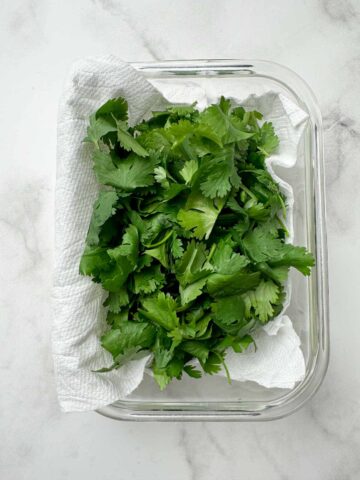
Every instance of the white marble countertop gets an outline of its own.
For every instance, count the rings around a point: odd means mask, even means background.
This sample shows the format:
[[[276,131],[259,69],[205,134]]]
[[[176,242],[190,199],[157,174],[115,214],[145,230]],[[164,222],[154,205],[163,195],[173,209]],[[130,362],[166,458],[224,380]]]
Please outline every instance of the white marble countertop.
[[[0,185],[1,345],[0,432],[0,478],[4,480],[64,480],[71,479],[178,480],[239,479],[343,480],[360,478],[360,384],[358,370],[360,355],[358,316],[360,309],[357,268],[360,264],[359,167],[360,135],[360,4],[358,0],[248,1],[140,0],[131,2],[119,0],[3,0],[0,19],[0,85],[3,93],[0,120],[2,144]],[[65,75],[73,61],[82,57],[112,53],[126,60],[201,58],[262,58],[285,64],[305,78],[317,96],[324,116],[327,181],[331,322],[331,359],[328,374],[319,392],[302,410],[288,418],[268,423],[246,424],[159,424],[114,422],[93,413],[63,415],[57,405],[50,348],[53,239],[53,202],[57,103]]]

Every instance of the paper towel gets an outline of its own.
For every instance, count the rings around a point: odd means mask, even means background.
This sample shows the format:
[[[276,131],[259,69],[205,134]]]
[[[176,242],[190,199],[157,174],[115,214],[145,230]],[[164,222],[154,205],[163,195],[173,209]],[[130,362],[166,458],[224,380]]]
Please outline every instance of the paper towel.
[[[98,186],[93,174],[90,149],[81,142],[85,135],[89,115],[109,98],[123,96],[128,100],[130,122],[135,123],[154,110],[163,108],[166,104],[163,96],[138,72],[131,66],[112,57],[100,59],[91,59],[78,62],[73,68],[66,85],[59,109],[58,130],[56,201],[54,305],[54,325],[52,334],[53,352],[59,401],[63,411],[78,411],[95,409],[113,402],[130,394],[141,383],[149,355],[129,363],[120,369],[109,373],[96,373],[92,371],[111,363],[110,355],[99,345],[99,337],[105,328],[105,310],[102,306],[106,294],[99,285],[79,275],[78,268],[91,215],[93,203],[97,195]],[[304,375],[304,361],[300,348],[300,342],[288,317],[281,316],[255,334],[258,348],[256,352],[250,349],[242,355],[228,353],[227,362],[233,379],[258,381],[261,385],[289,388]],[[249,108],[255,108],[265,114],[265,119],[272,121],[281,141],[278,154],[272,157],[268,167],[272,170],[272,165],[292,166],[296,160],[296,149],[307,117],[296,105],[273,91],[262,96],[236,100]],[[278,179],[289,200],[288,228],[292,233],[292,190],[286,183]],[[189,89],[184,89],[188,96],[183,99],[176,88],[177,101],[188,101]],[[172,102],[171,88],[165,95]]]
[[[226,358],[226,363],[232,380],[243,381],[252,381],[269,388],[293,388],[296,381],[301,380],[305,372],[305,364],[303,355],[300,346],[300,340],[293,327],[291,321],[287,315],[281,315],[257,331],[252,335],[256,344],[256,350],[253,344],[242,354],[238,354],[229,349]]]

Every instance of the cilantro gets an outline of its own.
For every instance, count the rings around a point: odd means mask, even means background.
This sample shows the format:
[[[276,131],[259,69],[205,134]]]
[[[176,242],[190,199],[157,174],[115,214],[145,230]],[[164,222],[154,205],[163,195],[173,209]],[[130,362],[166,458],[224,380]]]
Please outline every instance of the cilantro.
[[[141,157],[145,157],[149,155],[148,153],[128,131],[127,127],[125,122],[117,121],[117,132],[118,140],[121,146],[127,151],[132,151]]]
[[[268,156],[275,151],[279,144],[278,138],[275,134],[274,129],[272,124],[265,122],[260,129],[259,136],[258,150],[260,150],[264,155]]]
[[[180,171],[181,176],[182,176],[186,183],[190,183],[195,173],[197,172],[198,168],[198,164],[197,160],[188,160]]]
[[[283,239],[278,237],[278,231],[273,229],[267,224],[256,228],[245,235],[243,242],[244,248],[250,259],[254,262],[268,262],[270,266],[278,267],[283,266],[292,266],[296,268],[305,275],[310,275],[310,267],[314,266],[314,261],[313,257],[304,247],[300,247],[285,243]]]
[[[161,391],[165,389],[168,384],[170,383],[171,379],[171,377],[167,374],[166,370],[155,370],[157,369],[153,367],[154,374],[154,378],[158,385]]]
[[[154,156],[150,159],[140,157],[134,154],[130,154],[127,158],[122,160],[116,166],[114,163],[110,155],[110,154],[100,151],[96,151],[93,156],[94,160],[94,170],[98,180],[102,184],[111,186],[125,192],[134,190],[138,188],[152,185],[154,182],[154,169],[157,163],[157,159]]]
[[[197,378],[197,379],[202,377],[201,371],[197,370],[194,366],[190,365],[185,365],[183,369],[189,376],[193,378]]]
[[[182,240],[175,235],[177,234],[174,234],[173,239],[170,245],[171,252],[174,258],[176,259],[181,258],[184,252]]]
[[[210,295],[214,297],[219,297],[238,294],[239,293],[243,293],[256,287],[260,282],[261,277],[259,272],[253,272],[251,273],[238,271],[231,274],[223,274],[215,273],[209,277],[207,284],[207,288]]]
[[[144,253],[149,256],[154,258],[160,262],[163,267],[167,269],[169,265],[169,262],[165,244],[161,244],[161,245],[155,248],[145,250]]]
[[[245,307],[243,299],[240,295],[234,295],[232,296],[227,296],[222,298],[218,298],[215,303],[212,304],[212,310],[213,314],[214,322],[227,333],[233,334],[233,335],[237,334],[241,326],[243,326],[244,313]]]
[[[113,99],[109,100],[98,109],[95,114],[96,119],[102,118],[107,119],[111,121],[116,123],[116,120],[125,121],[128,119],[128,105],[125,99],[121,97]]]
[[[144,298],[142,303],[144,310],[139,310],[143,315],[154,323],[159,325],[167,330],[171,330],[177,326],[179,321],[176,312],[176,302],[170,295],[166,295],[162,292],[160,292],[157,297]]]
[[[131,264],[127,259],[127,258],[119,254],[118,248],[108,252],[111,259],[113,261],[112,266],[109,270],[103,271],[100,274],[100,278],[102,285],[104,289],[110,292],[116,292],[123,287],[130,273],[132,272],[133,268]]]
[[[207,257],[206,246],[202,243],[197,243],[193,240],[189,242],[189,243],[186,251],[182,257],[177,263],[176,266],[177,278],[180,285],[185,286],[205,276],[208,276],[212,271],[212,267],[207,261]]]
[[[205,245],[201,243],[196,244],[193,240],[188,245],[187,249],[180,261],[178,261],[176,265],[177,279],[180,286],[179,288],[182,306],[196,299],[200,295],[202,294],[202,290],[207,281],[207,278],[213,270],[211,265],[207,261],[207,254]]]
[[[202,362],[204,363],[206,362],[210,352],[205,343],[198,341],[193,341],[189,340],[189,341],[182,342],[181,347],[184,352],[188,353],[197,358]]]
[[[103,118],[96,119],[95,114],[89,118],[89,125],[87,129],[87,135],[84,140],[86,142],[93,143],[99,149],[99,143],[100,139],[110,132],[116,131],[116,127],[107,119]]]
[[[211,353],[206,361],[206,362],[201,363],[201,365],[204,371],[208,374],[212,375],[218,373],[221,369],[221,365],[223,364],[224,358],[220,355],[216,353]]]
[[[128,125],[128,104],[124,98],[110,99],[90,117],[85,141],[90,143],[93,153],[94,172],[102,188],[94,205],[80,265],[80,273],[90,277],[109,293],[104,303],[108,328],[101,338],[101,344],[113,357],[112,363],[98,372],[108,372],[151,353],[149,363],[155,381],[162,391],[174,379],[180,380],[184,372],[195,379],[224,370],[230,383],[225,354],[229,348],[240,355],[253,343],[252,333],[261,325],[270,321],[281,312],[285,299],[285,287],[290,267],[308,276],[314,263],[313,257],[305,248],[287,243],[286,216],[286,198],[266,168],[266,158],[275,152],[279,143],[272,124],[262,121],[262,113],[243,109],[222,97],[218,103],[209,106],[201,112],[194,105],[173,105],[134,126]]]
[[[117,248],[112,250],[112,252],[116,252],[120,255],[126,257],[133,266],[135,266],[138,258],[139,248],[139,237],[137,228],[133,225],[130,225],[126,230],[123,237],[122,244]]]
[[[236,170],[234,154],[234,148],[226,147],[206,162],[201,170],[201,175],[202,181],[200,188],[203,194],[209,198],[224,197],[230,191],[232,187],[239,188],[240,182],[240,178]]]
[[[165,276],[160,270],[160,265],[143,268],[140,272],[134,274],[134,293],[137,294],[143,293],[144,294],[148,294],[153,292],[163,284],[165,280]]]
[[[116,313],[120,312],[121,308],[121,307],[126,306],[129,304],[129,298],[127,290],[125,288],[121,288],[123,289],[120,289],[116,292],[110,292],[107,298],[104,303],[104,306],[108,306],[110,312],[115,313]]]
[[[139,346],[145,348],[151,345],[153,342],[155,334],[155,328],[151,325],[147,323],[133,322],[128,321],[123,323],[120,327],[113,330],[110,330],[104,334],[101,340],[102,346],[116,358],[119,354],[123,354],[127,349]]]
[[[233,274],[237,272],[241,272],[249,264],[249,260],[244,256],[234,252],[229,239],[224,238],[219,241],[215,249],[212,257],[211,262],[214,266],[216,272],[227,275]]]
[[[245,298],[250,306],[254,309],[253,313],[262,323],[266,323],[268,319],[272,317],[274,312],[274,306],[277,302],[279,293],[279,287],[275,283],[270,280],[263,281],[253,290],[247,292]]]
[[[210,126],[222,141],[223,144],[228,144],[247,139],[253,136],[253,133],[248,132],[244,129],[242,127],[241,123],[237,121],[237,118],[230,115],[230,109],[231,105],[229,100],[222,99],[219,105],[211,105],[200,114],[200,121],[206,125]]]
[[[210,200],[198,192],[193,192],[188,198],[185,208],[180,210],[177,217],[179,224],[186,230],[192,232],[193,236],[199,239],[208,239],[214,226],[218,216],[223,206],[224,202],[222,199],[218,199]]]

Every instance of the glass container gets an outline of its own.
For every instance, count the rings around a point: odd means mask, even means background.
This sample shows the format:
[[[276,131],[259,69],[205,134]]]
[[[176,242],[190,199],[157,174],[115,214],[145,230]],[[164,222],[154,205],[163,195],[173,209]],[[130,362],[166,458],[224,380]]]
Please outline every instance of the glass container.
[[[303,139],[299,148],[295,166],[289,169],[277,167],[275,172],[294,188],[294,243],[306,246],[315,256],[316,266],[308,278],[291,269],[292,292],[290,304],[286,312],[292,320],[295,329],[301,340],[301,346],[305,359],[306,371],[304,379],[292,389],[265,388],[251,382],[233,382],[230,386],[224,377],[205,376],[200,380],[185,377],[180,381],[174,381],[161,393],[153,380],[148,374],[137,389],[128,397],[98,410],[99,413],[118,420],[203,421],[260,421],[276,419],[289,415],[301,407],[318,389],[326,373],[329,355],[327,259],[323,153],[323,135],[321,114],[316,100],[309,86],[296,74],[286,67],[268,61],[236,60],[208,60],[204,61],[175,61],[140,63],[133,64],[159,91],[188,88],[190,82],[192,86],[188,101],[196,101],[196,85],[202,86],[198,91],[221,92],[222,86],[226,84],[226,92],[231,91],[235,97],[244,98],[250,94],[260,94],[270,90],[282,93],[306,111],[309,117]]]

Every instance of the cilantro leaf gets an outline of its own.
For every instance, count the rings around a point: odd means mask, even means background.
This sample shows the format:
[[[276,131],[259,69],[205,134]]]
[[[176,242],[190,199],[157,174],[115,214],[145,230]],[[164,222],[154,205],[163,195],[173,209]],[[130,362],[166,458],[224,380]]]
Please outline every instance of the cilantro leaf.
[[[108,255],[113,261],[112,266],[109,270],[103,271],[99,274],[102,285],[104,289],[110,292],[115,292],[123,287],[129,275],[133,270],[133,266],[126,257],[122,256],[119,252],[117,247],[116,249],[108,250]]]
[[[107,252],[105,248],[96,246],[91,246],[87,245],[84,250],[80,262],[79,272],[83,275],[87,275],[93,277],[95,281],[99,282],[99,276],[101,272],[110,270],[112,268],[112,264],[111,259]]]
[[[115,292],[109,292],[109,294],[107,298],[104,303],[104,306],[108,306],[110,312],[115,313],[116,313],[120,312],[121,308],[129,304],[129,298],[127,290],[125,288],[121,288],[119,291]]]
[[[112,312],[109,310],[107,313],[106,321],[108,325],[109,325],[114,329],[119,327],[123,322],[127,322],[129,319],[129,311],[125,308],[116,313]]]
[[[144,253],[149,256],[154,258],[159,261],[161,265],[165,268],[169,268],[169,262],[168,255],[167,253],[165,244],[164,243],[159,246],[154,248],[145,250]]]
[[[195,241],[191,241],[188,245],[187,249],[180,261],[177,262],[175,272],[176,270],[176,278],[178,279],[180,286],[181,303],[184,305],[196,299],[202,292],[203,287],[206,286],[207,278],[211,273],[213,269],[211,265],[207,260],[207,253],[205,249],[205,245],[201,243],[195,243]]]
[[[274,314],[274,309],[273,305],[277,303],[278,298],[279,294],[279,287],[275,283],[270,280],[265,281],[261,281],[259,285],[255,289],[244,294],[245,303],[246,301],[254,311],[254,313],[259,319],[262,323],[266,323]]]
[[[236,335],[240,329],[244,324],[244,316],[245,306],[244,301],[240,295],[234,295],[216,299],[216,300],[212,305],[212,310],[214,318],[214,322],[228,334]]]
[[[204,276],[208,276],[213,270],[211,265],[207,261],[207,257],[206,246],[202,243],[196,243],[193,239],[188,245],[186,251],[180,260],[176,263],[176,274],[180,285],[185,286],[195,281]]]
[[[100,273],[100,277],[103,287],[110,292],[115,292],[122,288],[126,281],[129,275],[136,267],[138,256],[138,235],[136,227],[131,224],[127,229],[124,235],[122,244],[120,246],[107,250],[108,255],[112,261],[112,266],[109,270]]]
[[[183,243],[181,239],[176,236],[174,233],[172,241],[170,245],[172,255],[174,258],[175,259],[181,258],[184,252]]]
[[[130,224],[127,228],[124,234],[121,245],[115,249],[113,251],[122,256],[126,257],[134,267],[138,259],[139,251],[139,236],[137,228],[134,225]]]
[[[87,135],[83,141],[86,142],[93,143],[99,149],[99,140],[103,137],[110,132],[116,131],[116,127],[106,118],[100,118],[96,119],[95,115],[91,115],[89,122],[89,125],[87,129]]]
[[[200,371],[196,369],[193,365],[185,365],[183,369],[190,377],[198,379],[202,377],[202,375]]]
[[[97,110],[95,114],[96,119],[105,118],[103,119],[112,120],[113,124],[116,125],[116,120],[127,121],[128,117],[128,104],[126,100],[121,97],[117,97],[119,98],[110,99]]]
[[[104,224],[111,216],[115,214],[116,210],[115,206],[118,200],[118,195],[114,192],[101,191],[98,198],[95,203],[93,208],[93,212],[87,236],[86,241],[88,245],[98,245],[99,241],[99,235],[101,228]]]
[[[127,158],[122,160],[115,166],[110,155],[107,153],[100,151],[96,151],[93,156],[94,162],[94,170],[99,182],[105,185],[109,185],[124,191],[131,191],[137,188],[149,186],[154,183],[154,178],[153,174],[157,161],[155,157],[147,158],[142,158],[134,154],[130,154]]]
[[[159,265],[155,265],[147,268],[142,269],[140,272],[134,274],[134,293],[139,294],[146,294],[153,293],[159,286],[163,285],[165,280],[165,276],[161,273]]]
[[[254,272],[250,273],[244,272],[236,272],[228,275],[216,273],[212,274],[207,281],[207,289],[210,295],[214,297],[220,297],[239,294],[239,293],[243,293],[256,287],[260,282],[261,277],[259,272]]]
[[[249,263],[249,260],[244,256],[234,252],[232,248],[228,239],[221,239],[216,246],[214,253],[210,262],[214,265],[215,269],[218,273],[230,275],[231,274],[242,271]]]
[[[234,149],[230,147],[226,147],[219,153],[213,157],[206,160],[202,166],[200,172],[201,183],[200,184],[200,189],[205,196],[210,198],[223,197],[230,191],[232,187],[238,188],[241,182],[235,166]]]
[[[214,352],[212,352],[204,363],[201,364],[203,369],[207,374],[212,375],[219,373],[223,364],[224,359],[221,355]]]
[[[149,348],[153,343],[155,338],[156,330],[153,326],[147,323],[133,322],[125,322],[118,328],[110,330],[103,335],[101,339],[102,346],[116,359],[117,356],[124,353],[128,349],[134,347]]]
[[[216,346],[214,350],[221,353],[225,351],[229,348],[231,348],[237,353],[241,353],[246,350],[251,344],[255,344],[253,339],[250,335],[246,334],[240,337],[235,335],[226,335]]]
[[[131,151],[140,156],[141,157],[146,157],[149,155],[145,148],[141,146],[137,140],[128,132],[127,126],[125,122],[117,121],[117,132],[118,140],[121,146],[127,151]]]
[[[265,156],[270,156],[277,148],[279,144],[279,140],[274,131],[274,128],[272,124],[266,121],[260,129],[258,148]]]
[[[173,330],[179,323],[179,321],[176,312],[176,302],[170,295],[166,295],[162,292],[160,292],[157,297],[153,297],[145,298],[142,301],[143,310],[139,310],[146,318],[164,328],[167,330]]]
[[[196,341],[188,340],[190,341],[186,341],[181,344],[181,349],[187,353],[188,353],[197,358],[202,362],[205,363],[207,360],[210,352],[205,343],[204,342]]]
[[[198,169],[198,162],[195,160],[188,160],[180,171],[180,175],[182,176],[185,181],[185,183],[189,184],[194,176]]]
[[[211,200],[205,197],[198,192],[194,192],[189,196],[184,209],[180,209],[177,217],[180,224],[184,229],[192,232],[195,237],[201,240],[203,238],[208,239],[223,206],[225,202],[221,199],[217,199]]]
[[[241,129],[241,123],[234,118],[230,116],[228,108],[221,108],[221,105],[211,105],[202,112],[199,118],[201,122],[211,127],[218,136],[222,139],[223,144],[227,144],[236,142],[247,139],[253,136],[254,134]]]
[[[166,371],[167,370],[157,370],[153,366],[153,371],[154,379],[157,383],[161,391],[163,391],[170,382],[171,378]]]
[[[163,231],[171,226],[168,216],[162,213],[149,216],[143,223],[142,233],[141,238],[143,245],[147,247],[153,247],[158,246],[157,241],[159,236]]]
[[[292,266],[296,268],[305,275],[310,275],[310,269],[314,264],[314,258],[304,247],[300,247],[285,243],[270,231],[268,225],[258,227],[249,233],[244,237],[243,244],[246,251],[250,258],[255,262],[268,262],[270,266],[278,267],[281,266]]]
[[[154,177],[156,181],[156,182],[160,183],[163,188],[168,188],[169,186],[169,182],[167,178],[167,173],[163,166],[159,166],[154,169],[154,173],[155,173]]]

